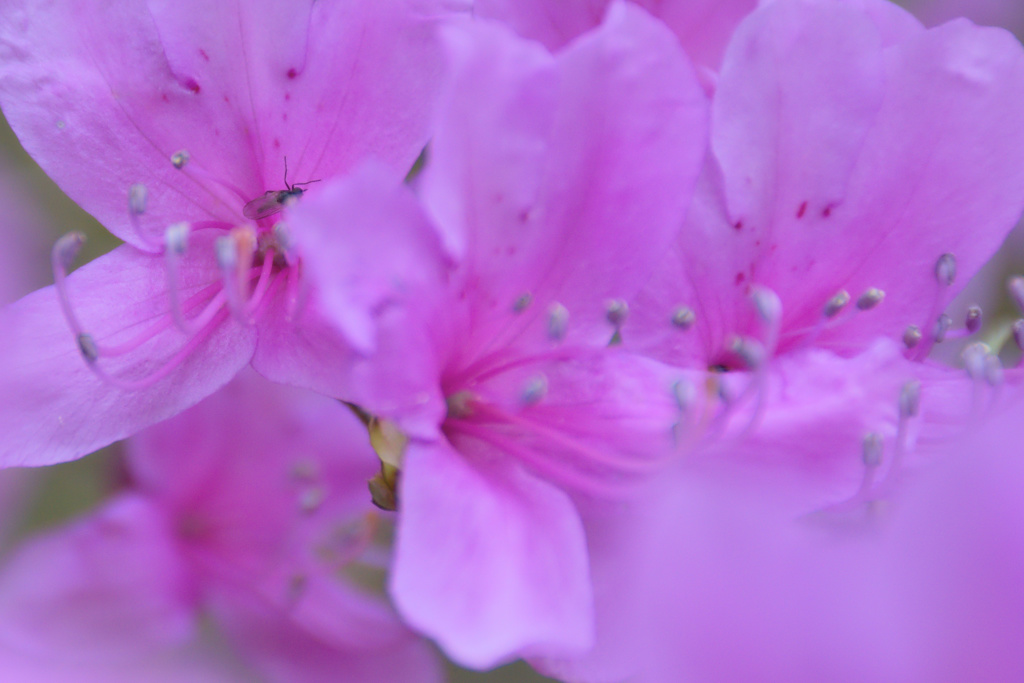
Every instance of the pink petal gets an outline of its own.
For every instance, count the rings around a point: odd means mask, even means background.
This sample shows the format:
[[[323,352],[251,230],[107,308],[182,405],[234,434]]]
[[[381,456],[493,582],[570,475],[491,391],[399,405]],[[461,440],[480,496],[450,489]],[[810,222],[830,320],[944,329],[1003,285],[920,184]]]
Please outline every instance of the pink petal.
[[[25,180],[7,163],[0,164],[0,206],[4,206],[5,218],[0,227],[0,237],[4,243],[0,253],[0,307],[45,284],[49,278],[46,268],[47,259],[44,243],[47,226],[40,206],[33,200],[34,196]]]
[[[353,643],[345,647],[315,637],[278,612],[268,610],[264,604],[250,596],[236,593],[219,595],[214,608],[220,624],[233,644],[269,681],[327,683],[341,680],[354,683],[375,683],[383,680],[408,681],[412,683],[439,683],[442,679],[438,658],[425,642],[406,629],[398,628],[397,616],[381,611],[376,621],[362,620],[358,622],[363,634],[371,640]],[[338,611],[333,618],[344,621],[352,615]],[[387,638],[381,638],[381,631],[387,634]]]
[[[305,526],[313,533],[323,532],[335,517],[356,517],[370,507],[365,481],[378,470],[377,460],[366,439],[365,429],[350,411],[335,400],[290,387],[270,383],[252,371],[243,371],[235,380],[199,404],[173,418],[140,432],[129,443],[129,462],[135,486],[160,501],[162,506],[196,531],[186,539],[220,565],[230,565],[237,574],[264,577],[279,560],[300,564],[313,547],[291,547],[303,538]],[[302,497],[313,495],[323,503],[304,513]]]
[[[356,350],[364,354],[373,354],[378,340],[374,326],[374,314],[387,306],[417,298],[422,307],[431,308],[430,295],[438,296],[445,280],[448,261],[434,228],[419,209],[412,194],[377,165],[363,167],[350,179],[325,186],[313,200],[301,203],[291,214],[292,226],[307,268],[318,285],[319,303]]]
[[[497,461],[470,463],[443,443],[424,445],[413,442],[406,455],[400,492],[401,517],[390,589],[398,607],[409,624],[437,640],[449,656],[468,667],[487,668],[512,658],[524,650],[542,648],[544,652],[570,652],[584,649],[591,643],[591,604],[585,542],[579,518],[569,499],[562,492],[516,468]]]
[[[694,307],[709,347],[720,346],[725,334],[748,332],[752,310],[745,298],[752,282],[770,287],[782,298],[785,329],[793,330],[780,347],[793,345],[820,320],[825,303],[842,288],[856,298],[871,286],[887,292],[885,304],[851,324],[828,330],[819,341],[848,351],[880,332],[897,339],[912,322],[926,331],[960,286],[996,249],[1024,207],[1024,166],[1014,152],[1024,134],[1016,123],[1024,112],[1024,66],[1020,45],[1007,34],[958,23],[928,32],[900,29],[901,41],[883,51],[879,26],[854,8],[832,3],[774,3],[758,11],[740,28],[727,56],[714,106],[712,147],[722,170],[707,169],[696,208],[680,238],[680,252],[694,290],[692,299],[676,303]],[[956,285],[940,291],[934,273],[937,260],[947,251],[957,257],[960,275]]]
[[[314,287],[307,307],[292,329],[262,332],[256,367],[271,378],[329,389],[331,395],[357,403],[377,414],[393,414],[401,408],[425,415],[423,427],[436,425],[445,408],[438,392],[440,351],[424,333],[436,318],[450,314],[446,289],[450,260],[433,225],[426,219],[411,193],[376,166],[366,166],[345,180],[329,185],[294,210],[289,220],[303,258],[303,266]],[[318,368],[332,368],[328,376],[317,380]]]
[[[227,318],[217,325],[171,373],[148,388],[130,391],[102,382],[88,367],[77,346],[74,334],[60,311],[55,290],[51,286],[0,310],[0,323],[6,331],[0,343],[0,461],[5,465],[40,465],[74,459],[168,417],[204,398],[233,377],[251,358],[255,344],[255,332]],[[159,325],[162,330],[136,350],[120,357],[101,357],[97,363],[109,374],[134,381],[148,376],[174,357],[190,340],[170,322],[163,257],[146,254],[126,245],[82,267],[68,278],[69,296],[83,325],[99,344],[112,346],[128,342]],[[212,245],[196,234],[195,258],[186,259],[181,272],[181,292],[184,300],[220,277],[212,258]]]
[[[464,286],[473,291],[475,334],[485,336],[543,319],[553,301],[569,309],[571,333],[607,340],[612,331],[605,319],[607,298],[628,298],[644,280],[683,216],[704,147],[704,99],[689,64],[666,29],[636,7],[616,4],[601,28],[574,43],[553,61],[546,53],[482,22],[460,33],[448,32],[454,60],[454,83],[432,147],[433,163],[424,177],[424,198],[440,224],[469,242]],[[514,319],[509,312],[525,294],[533,302],[527,313]],[[644,239],[635,239],[639,225],[643,225]]]
[[[480,458],[491,457],[491,445],[481,450],[481,441],[475,434],[488,429],[493,438],[506,442],[512,447],[505,457],[521,456],[527,469],[546,481],[586,499],[627,498],[647,478],[656,475],[672,459],[681,435],[677,430],[681,415],[675,384],[685,380],[683,372],[641,356],[622,353],[617,349],[577,349],[556,360],[524,363],[478,385],[475,392],[482,403],[496,407],[506,415],[505,421],[475,423],[473,414],[466,418],[465,438],[449,421],[450,438],[460,453],[480,453]]]
[[[737,23],[757,6],[756,0],[636,0],[636,4],[642,7],[667,24],[690,56],[697,63],[717,69],[729,38]],[[611,3],[607,0],[563,0],[559,3],[540,0],[477,0],[475,12],[478,16],[495,18],[510,24],[520,35],[540,42],[553,51],[560,49],[579,35],[598,26]]]
[[[182,643],[192,635],[194,617],[188,575],[180,561],[164,517],[140,497],[125,496],[113,502],[98,513],[61,530],[30,541],[10,560],[0,575],[0,640],[8,647],[33,656],[82,661],[131,660]]]
[[[0,21],[0,40],[6,56],[0,67],[0,98],[6,115],[27,149],[70,195],[118,236],[145,249],[148,244],[129,227],[126,192],[134,182],[149,188],[149,204],[142,231],[157,239],[169,223],[181,220],[240,220],[241,205],[268,190],[283,189],[283,157],[290,156],[290,182],[330,178],[372,155],[403,175],[426,141],[433,93],[440,74],[441,57],[432,37],[432,21],[403,1],[312,3],[276,2],[209,4],[190,2],[144,3],[138,0],[112,8],[101,2],[15,3]],[[179,172],[170,163],[171,155],[183,149],[191,154],[190,168]]]

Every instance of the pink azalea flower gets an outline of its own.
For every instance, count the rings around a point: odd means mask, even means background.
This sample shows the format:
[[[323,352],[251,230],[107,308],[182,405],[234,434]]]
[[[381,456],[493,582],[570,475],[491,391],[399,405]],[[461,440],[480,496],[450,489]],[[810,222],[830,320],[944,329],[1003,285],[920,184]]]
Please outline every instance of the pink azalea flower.
[[[622,496],[670,450],[677,411],[671,385],[680,373],[607,344],[628,313],[621,303],[641,287],[684,213],[704,148],[705,99],[673,35],[643,11],[627,3],[614,4],[604,24],[555,56],[491,22],[468,23],[446,33],[453,73],[421,186],[428,217],[405,188],[395,188],[371,168],[344,183],[328,186],[292,213],[292,228],[332,321],[350,337],[364,336],[375,354],[348,369],[351,389],[344,396],[383,421],[370,424],[385,465],[379,493],[396,493],[399,517],[391,593],[407,623],[436,639],[451,657],[479,669],[531,652],[577,652],[589,646],[593,632],[586,546],[577,503]],[[353,282],[351,263],[370,264],[363,278]],[[413,285],[396,290],[391,273],[399,272]],[[338,215],[362,229],[338,232]]]
[[[13,3],[0,15],[0,104],[23,144],[64,190],[127,244],[67,276],[81,237],[73,234],[59,241],[52,254],[57,286],[37,292],[0,311],[5,334],[0,349],[0,463],[38,465],[72,459],[181,411],[223,385],[251,360],[258,366],[282,339],[305,342],[290,324],[301,312],[304,290],[298,261],[290,251],[286,231],[273,228],[285,204],[366,159],[375,158],[399,179],[407,172],[428,137],[429,116],[441,66],[433,25],[452,3],[427,0],[317,3],[272,1],[225,5],[128,2],[111,8],[99,2]]]
[[[570,680],[601,681],[625,679],[654,683],[683,680],[902,681],[1019,680],[1024,671],[1019,645],[1024,634],[1024,595],[1021,588],[1024,468],[1020,456],[1022,396],[1018,392],[983,429],[947,443],[935,469],[912,481],[891,500],[859,510],[857,515],[825,513],[794,522],[782,502],[764,484],[697,472],[661,481],[649,494],[647,509],[618,530],[617,598],[622,601],[616,635],[590,663],[561,664],[552,673]]]
[[[726,45],[738,22],[757,7],[757,0],[632,0],[663,21],[673,31],[688,54],[697,64],[718,70]],[[611,0],[475,0],[474,13],[479,16],[505,21],[524,37],[537,40],[552,50],[560,49],[578,36],[598,25]]]
[[[0,663],[6,658],[42,672],[74,665],[101,672],[125,665],[131,671],[195,664],[185,656],[198,650],[200,615],[208,615],[245,667],[269,680],[439,681],[439,671],[430,648],[402,626],[390,608],[343,577],[343,572],[375,572],[386,559],[373,537],[380,515],[367,500],[364,483],[376,467],[362,427],[345,407],[330,399],[269,383],[253,373],[245,373],[213,396],[171,420],[145,430],[129,442],[129,487],[95,513],[25,544],[0,573]]]
[[[985,405],[1006,377],[994,356],[977,346],[969,352],[967,375],[922,362],[930,347],[945,338],[969,336],[980,320],[952,321],[941,314],[961,286],[998,248],[1024,207],[1024,131],[1016,124],[1024,114],[1024,61],[1020,44],[1003,30],[977,28],[963,21],[926,31],[908,14],[884,2],[846,3],[782,0],[762,7],[741,24],[728,49],[712,105],[710,153],[686,222],[668,258],[633,306],[634,314],[621,333],[626,344],[683,367],[712,370],[710,392],[697,385],[691,393],[714,404],[691,411],[690,426],[730,437],[709,447],[709,454],[791,467],[799,475],[819,479],[810,507],[864,493],[865,478],[900,470],[915,445],[940,439]],[[880,441],[882,462],[862,463],[862,441],[869,436]]]

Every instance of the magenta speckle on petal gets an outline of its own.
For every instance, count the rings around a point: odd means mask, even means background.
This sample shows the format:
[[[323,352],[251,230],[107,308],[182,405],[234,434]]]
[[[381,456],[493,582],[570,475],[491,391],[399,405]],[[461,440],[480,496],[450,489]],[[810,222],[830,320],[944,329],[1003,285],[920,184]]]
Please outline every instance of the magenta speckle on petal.
[[[200,55],[204,60],[205,61],[209,62],[210,58],[208,54],[204,49],[200,48],[198,51]]]
[[[798,219],[803,217],[805,214],[808,206],[808,202],[804,201],[800,206],[797,212],[796,216]]]
[[[297,77],[298,73],[295,68],[290,68],[287,73],[287,77],[290,79],[294,79]]]
[[[196,82],[194,78],[190,78],[185,81],[184,86],[185,88],[194,94],[200,94],[201,89],[197,81]]]

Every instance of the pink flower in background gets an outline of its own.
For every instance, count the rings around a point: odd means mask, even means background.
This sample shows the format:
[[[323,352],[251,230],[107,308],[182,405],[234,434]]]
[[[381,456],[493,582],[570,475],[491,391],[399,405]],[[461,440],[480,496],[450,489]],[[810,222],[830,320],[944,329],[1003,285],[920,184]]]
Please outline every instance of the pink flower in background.
[[[93,514],[24,544],[0,573],[0,663],[7,657],[30,670],[33,659],[38,672],[74,666],[101,672],[120,667],[192,666],[201,615],[209,616],[244,668],[269,680],[438,681],[439,672],[430,648],[401,625],[389,607],[343,576],[382,572],[388,555],[373,536],[381,515],[367,500],[364,483],[376,468],[362,426],[346,408],[332,400],[267,382],[248,372],[211,397],[177,417],[141,432],[129,444],[128,469],[131,485]]]
[[[616,642],[608,642],[589,665],[564,663],[553,672],[572,681],[606,681],[617,666],[639,682],[770,680],[801,681],[1013,681],[1024,675],[1019,645],[1024,634],[1024,597],[1021,587],[1024,470],[1020,456],[1022,398],[1018,391],[983,429],[947,443],[937,456],[937,466],[914,481],[896,499],[865,509],[855,516],[827,512],[794,522],[786,504],[759,482],[694,472],[660,481],[647,498],[648,507],[618,532],[617,601],[621,601]]]
[[[294,328],[307,297],[285,230],[273,228],[283,206],[319,181],[344,173],[364,159],[375,158],[398,180],[407,172],[428,137],[429,116],[442,66],[433,28],[445,2],[386,0],[379,2],[256,2],[215,6],[185,2],[130,2],[109,6],[101,2],[15,3],[0,15],[0,105],[25,147],[71,197],[128,243],[65,278],[82,238],[71,234],[56,245],[53,258],[58,287],[41,290],[4,309],[0,398],[0,463],[43,465],[80,456],[190,406],[222,385],[251,360],[259,367],[265,357],[263,338],[302,337]]]
[[[652,474],[670,450],[677,410],[671,386],[680,373],[607,345],[628,314],[622,302],[640,288],[680,222],[704,151],[706,103],[693,73],[676,41],[663,26],[631,3],[615,3],[601,26],[555,56],[483,20],[446,31],[453,74],[421,186],[427,217],[405,188],[393,188],[372,167],[343,183],[327,186],[292,212],[292,228],[323,301],[322,310],[350,337],[366,336],[376,352],[351,368],[347,398],[378,418],[380,455],[397,476],[398,527],[391,593],[404,618],[464,665],[483,669],[526,653],[569,653],[588,648],[593,635],[586,544],[576,504],[623,496],[644,475]],[[402,292],[403,302],[380,300],[397,268],[422,284]],[[363,279],[353,281],[351,264],[367,264]],[[345,216],[354,229],[340,233],[337,217]]]
[[[670,255],[636,302],[622,333],[625,344],[682,367],[713,370],[709,395],[718,402],[717,418],[691,410],[690,425],[726,437],[710,447],[721,458],[745,459],[773,467],[784,465],[816,481],[811,506],[867,493],[875,476],[898,471],[915,445],[946,437],[984,409],[1004,375],[995,358],[974,346],[965,374],[919,362],[938,339],[969,334],[980,320],[951,321],[940,315],[960,287],[996,250],[1024,208],[1024,132],[1018,124],[1024,114],[1024,57],[1019,43],[1004,31],[957,22],[927,32],[911,16],[886,2],[843,3],[779,0],[756,11],[741,24],[727,52],[712,106],[710,153],[687,219]],[[867,469],[861,458],[865,439],[874,440]]]
[[[665,23],[677,37],[686,52],[696,64],[717,70],[730,36],[741,19],[756,8],[758,0],[632,0]],[[474,14],[481,17],[492,18],[506,22],[524,37],[537,40],[553,51],[560,49],[580,35],[599,25],[611,0],[474,0]]]

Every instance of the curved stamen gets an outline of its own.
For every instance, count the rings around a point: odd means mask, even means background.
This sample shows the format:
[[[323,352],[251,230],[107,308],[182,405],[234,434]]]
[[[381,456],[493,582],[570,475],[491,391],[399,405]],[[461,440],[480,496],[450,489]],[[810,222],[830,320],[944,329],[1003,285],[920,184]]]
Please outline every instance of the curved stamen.
[[[519,460],[529,468],[565,487],[597,497],[608,499],[617,499],[626,497],[633,491],[624,484],[612,484],[600,477],[565,465],[531,450],[513,438],[507,438],[484,425],[460,420],[453,420],[446,423],[445,428],[465,437],[473,438]]]
[[[453,376],[446,378],[445,385],[454,389],[482,382],[507,371],[537,363],[549,361],[568,361],[576,357],[577,351],[570,348],[557,348],[540,353],[532,354],[524,354],[516,349],[504,348],[481,357],[466,366]]]
[[[884,451],[884,438],[879,432],[868,432],[864,437],[862,443],[862,463],[864,468],[862,478],[857,490],[850,498],[825,508],[827,510],[833,512],[844,512],[856,509],[871,499],[877,474],[883,459]]]
[[[246,312],[250,320],[262,300],[270,283],[270,276],[272,271],[275,252],[271,249],[264,254],[260,274],[246,308]]]
[[[85,241],[84,234],[76,231],[67,234],[58,239],[51,252],[51,262],[58,299],[62,312],[70,327],[76,336],[83,334],[84,330],[73,309],[67,292],[66,277],[70,268]]]
[[[149,375],[139,380],[127,380],[111,375],[101,368],[96,360],[91,360],[83,353],[86,358],[88,367],[103,381],[123,390],[134,391],[148,388],[165,378],[178,368],[199,345],[208,337],[217,326],[227,318],[227,311],[220,310],[214,318],[195,335],[186,342],[165,364]],[[80,349],[82,345],[80,340]]]
[[[938,286],[930,311],[926,319],[925,329],[929,332],[928,336],[922,338],[922,342],[915,346],[909,357],[915,360],[921,360],[926,357],[935,343],[941,342],[949,328],[941,316],[942,301],[947,291],[955,281],[957,274],[957,259],[952,253],[944,253],[937,259],[934,269],[935,280]],[[930,321],[935,321],[934,325]]]
[[[644,461],[615,457],[578,441],[560,430],[520,414],[513,414],[503,410],[485,401],[473,401],[471,407],[472,415],[470,419],[456,420],[452,422],[465,423],[471,421],[477,424],[507,424],[534,434],[572,454],[580,456],[583,462],[602,466],[623,474],[649,474],[661,468],[669,461],[665,458],[655,459]]]
[[[140,217],[145,213],[147,206],[148,191],[145,185],[137,183],[130,186],[128,196],[128,207],[130,223],[137,237],[153,251],[157,251],[160,247],[151,242],[148,235],[144,233],[141,226]]]
[[[165,261],[168,284],[168,293],[172,315],[178,328],[187,335],[194,334],[197,328],[186,320],[180,300],[180,266],[181,260],[187,250],[191,225],[185,222],[170,225],[165,232]]]
[[[243,205],[252,198],[235,185],[214,176],[191,162],[191,155],[187,150],[183,149],[171,155],[171,162],[173,166],[195,183],[204,191],[230,211],[240,223],[246,220],[240,210]]]

